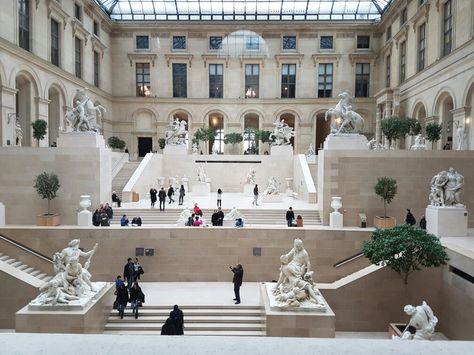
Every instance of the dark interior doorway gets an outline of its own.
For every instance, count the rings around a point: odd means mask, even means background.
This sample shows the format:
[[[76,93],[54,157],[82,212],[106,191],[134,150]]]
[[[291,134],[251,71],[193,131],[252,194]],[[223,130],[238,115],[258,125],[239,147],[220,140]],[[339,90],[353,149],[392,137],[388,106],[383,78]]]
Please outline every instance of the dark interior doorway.
[[[326,122],[324,115],[324,113],[321,113],[316,116],[316,136],[315,147],[316,154],[323,146],[323,144],[327,136],[329,135],[330,131],[330,124],[331,122],[329,118]]]
[[[153,148],[152,139],[152,137],[138,137],[138,156],[140,157],[144,157],[147,153],[152,152]]]

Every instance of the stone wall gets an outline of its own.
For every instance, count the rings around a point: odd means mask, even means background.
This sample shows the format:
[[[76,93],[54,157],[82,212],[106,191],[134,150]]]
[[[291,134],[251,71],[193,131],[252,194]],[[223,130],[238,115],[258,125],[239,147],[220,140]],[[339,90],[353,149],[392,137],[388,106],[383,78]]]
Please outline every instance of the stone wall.
[[[383,215],[383,202],[373,191],[378,177],[387,176],[397,180],[398,192],[392,202],[387,209],[387,214],[397,218],[397,223],[404,223],[406,208],[410,208],[418,221],[425,212],[430,191],[430,182],[432,177],[440,171],[453,167],[465,177],[465,186],[461,198],[468,211],[474,210],[474,153],[469,151],[408,151],[404,150],[384,151],[319,151],[318,160],[318,201],[319,209],[323,211],[324,224],[329,224],[330,203],[332,195],[342,197],[345,225],[359,225],[359,213],[363,212],[367,214],[369,226],[373,225],[373,219],[375,215]],[[474,215],[469,215],[469,226],[474,226]]]
[[[111,161],[109,149],[89,148],[58,148],[0,147],[0,164],[1,168],[0,181],[0,199],[6,206],[6,224],[23,224],[28,225],[35,224],[36,215],[47,212],[47,201],[40,198],[33,186],[35,177],[42,172],[57,173],[61,187],[57,192],[57,196],[51,203],[51,212],[61,214],[61,224],[77,225],[77,211],[79,207],[80,195],[87,194],[91,195],[93,207],[102,202],[110,202],[111,196]]]

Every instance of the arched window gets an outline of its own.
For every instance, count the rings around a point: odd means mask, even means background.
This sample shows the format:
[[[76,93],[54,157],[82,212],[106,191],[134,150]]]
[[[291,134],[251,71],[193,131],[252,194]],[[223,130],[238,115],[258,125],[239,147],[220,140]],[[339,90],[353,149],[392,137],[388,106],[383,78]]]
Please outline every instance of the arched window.
[[[209,127],[215,129],[216,133],[215,139],[209,142],[209,154],[213,154],[213,148],[219,154],[224,154],[224,118],[222,114],[218,113],[211,113],[209,116]]]
[[[249,113],[244,116],[244,133],[243,137],[244,139],[243,143],[244,147],[244,154],[258,154],[258,141],[256,138],[256,132],[259,128],[259,116],[253,113]]]

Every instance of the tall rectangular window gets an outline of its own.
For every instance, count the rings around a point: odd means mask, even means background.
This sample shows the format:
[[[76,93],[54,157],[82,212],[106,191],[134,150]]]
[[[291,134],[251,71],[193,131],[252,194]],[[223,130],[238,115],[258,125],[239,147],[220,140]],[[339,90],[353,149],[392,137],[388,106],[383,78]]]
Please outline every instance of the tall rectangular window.
[[[400,27],[404,25],[407,21],[407,7],[406,7],[401,11],[400,16]]]
[[[424,23],[418,27],[418,54],[417,67],[418,71],[424,70],[425,64],[426,42],[426,24]]]
[[[245,64],[245,98],[259,98],[259,64]]]
[[[99,37],[99,27],[100,29],[98,21],[94,21],[93,26],[93,32],[95,36]]]
[[[173,63],[172,67],[173,83],[173,97],[178,98],[187,98],[187,65],[180,63]]]
[[[282,64],[281,81],[281,98],[295,98],[296,84],[296,64]]]
[[[99,87],[100,81],[100,57],[98,52],[94,50],[93,55],[93,59],[94,77],[94,86]]]
[[[136,63],[136,95],[139,96],[145,97],[150,95],[151,86],[150,83],[150,64],[148,63]]]
[[[18,0],[18,7],[19,29],[19,46],[24,49],[28,51],[30,50],[30,5],[29,0]]]
[[[223,64],[209,64],[209,98],[223,98]]]
[[[76,19],[81,20],[82,16],[81,11],[81,6],[76,3],[74,5],[74,15]]]
[[[370,47],[370,36],[357,36],[357,48],[360,49],[369,49]]]
[[[333,63],[321,63],[319,64],[318,87],[318,98],[327,98],[332,97],[333,79]]]
[[[51,19],[51,30],[50,49],[51,51],[50,55],[51,59],[51,63],[59,67],[60,42],[59,25],[59,23],[53,19]]]
[[[222,49],[222,43],[223,41],[221,36],[210,36],[209,39],[209,49],[212,50],[217,50]]]
[[[386,86],[387,88],[391,86],[391,55],[387,55],[386,58]]]
[[[320,49],[333,49],[333,36],[321,36],[320,39]]]
[[[77,37],[75,37],[75,73],[76,77],[81,78],[82,78],[82,40],[81,40]]]
[[[405,81],[406,77],[406,41],[405,41],[400,44],[400,65],[399,82],[402,83]]]
[[[392,30],[391,26],[388,26],[386,30],[386,41],[389,41],[392,37],[392,32],[391,28]]]
[[[444,57],[451,52],[452,48],[452,36],[453,22],[452,5],[452,1],[448,0],[443,6],[443,49],[442,53]]]
[[[356,67],[355,90],[355,97],[368,97],[369,95],[370,68],[370,63],[356,63]]]

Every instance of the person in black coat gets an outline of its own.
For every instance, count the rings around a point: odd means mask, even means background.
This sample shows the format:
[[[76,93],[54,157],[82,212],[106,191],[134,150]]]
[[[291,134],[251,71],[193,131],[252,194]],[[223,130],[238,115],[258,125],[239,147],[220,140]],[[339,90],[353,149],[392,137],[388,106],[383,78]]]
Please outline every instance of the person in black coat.
[[[411,212],[410,209],[407,209],[407,213],[406,217],[405,222],[407,225],[414,225],[416,224],[416,220],[414,216]]]
[[[217,226],[219,225],[218,222],[218,217],[217,210],[214,210],[214,212],[211,217],[211,221],[213,226]]]
[[[420,220],[419,225],[421,229],[426,230],[426,221],[425,216],[421,216],[423,217]]]
[[[166,197],[166,193],[163,187],[162,187],[159,192],[158,195],[160,206],[160,211],[164,211],[165,209]]]
[[[123,320],[124,312],[125,307],[126,309],[127,304],[129,301],[129,294],[127,289],[123,283],[115,290],[116,298],[114,304],[119,313],[119,315]]]
[[[151,208],[154,208],[155,204],[157,200],[157,193],[158,193],[156,189],[155,188],[151,188],[149,192],[150,194],[151,204]]]
[[[165,322],[161,329],[161,335],[176,335],[176,331],[173,319],[170,316]]]
[[[185,193],[185,190],[184,185],[181,185],[180,189],[179,190],[179,205],[183,205]]]
[[[174,194],[174,189],[170,184],[170,188],[169,186],[167,193],[169,199],[169,203],[170,205],[173,201],[173,203],[175,202],[173,198],[172,197]]]
[[[133,286],[130,291],[130,301],[132,309],[132,313],[134,314],[136,320],[138,317],[138,308],[142,305],[140,304],[145,303],[145,296],[142,291],[137,281],[135,281]]]
[[[218,224],[216,225],[220,226],[223,226],[224,214],[222,210],[221,211],[221,207],[219,207],[217,213],[217,220]]]
[[[100,226],[101,222],[101,219],[100,214],[97,208],[93,214],[92,219],[92,221],[94,226]]]
[[[130,290],[136,277],[134,264],[132,260],[132,258],[128,258],[127,263],[124,267],[123,277],[124,281],[127,281],[127,288]]]
[[[117,203],[117,207],[121,208],[121,200],[118,196],[116,192],[117,191],[113,191],[112,196],[112,202],[113,202]]]
[[[238,264],[234,267],[231,266],[229,267],[234,274],[233,278],[234,288],[234,292],[235,296],[234,301],[236,301],[235,304],[239,304],[241,303],[240,294],[240,288],[242,284],[244,270],[241,264]]]
[[[288,211],[286,213],[286,218],[288,227],[292,227],[293,225],[293,221],[295,218],[294,211],[293,213],[292,207],[289,207]]]
[[[170,317],[174,323],[176,333],[174,334],[179,335],[183,335],[184,333],[184,316],[183,312],[179,309],[178,305],[174,305],[174,308],[172,312],[171,310]]]

